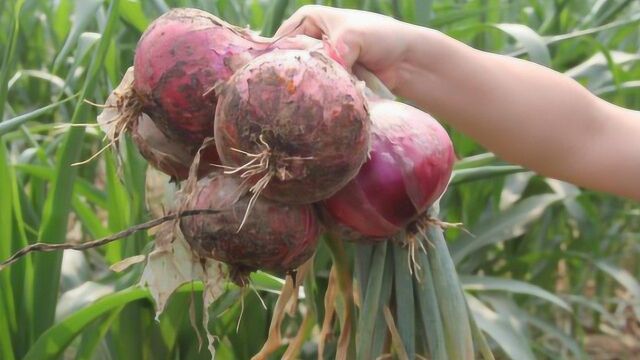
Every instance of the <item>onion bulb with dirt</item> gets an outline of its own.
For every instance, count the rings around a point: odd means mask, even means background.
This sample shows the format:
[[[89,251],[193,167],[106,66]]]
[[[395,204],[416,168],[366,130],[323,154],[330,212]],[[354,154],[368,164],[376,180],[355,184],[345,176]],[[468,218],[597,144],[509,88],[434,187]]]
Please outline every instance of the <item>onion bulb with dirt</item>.
[[[157,127],[155,122],[145,113],[140,111],[133,113],[129,111],[131,89],[133,85],[133,67],[130,67],[119,84],[109,96],[102,112],[98,117],[97,121],[103,129],[111,143],[115,143],[119,140],[118,133],[118,121],[125,116],[129,117],[127,127],[136,146],[141,154],[151,166],[170,176],[173,180],[177,181],[187,179],[189,172],[189,168],[194,158],[194,146],[179,140],[170,139]],[[198,169],[198,174],[202,176],[216,168],[213,164],[219,164],[219,160],[215,145],[211,144],[201,150],[201,159]]]
[[[153,119],[161,130],[171,138],[199,145],[206,137],[213,137],[213,117],[217,99],[213,88],[231,77],[234,72],[256,56],[268,50],[269,44],[246,30],[237,28],[202,10],[183,8],[171,10],[155,20],[143,34],[136,48],[134,61],[135,75],[134,91],[141,104],[141,109]]]
[[[372,124],[372,135],[370,159],[364,164],[355,178],[333,196],[323,202],[323,206],[336,222],[368,238],[385,239],[397,233],[422,214],[440,197],[447,187],[452,171],[455,155],[452,143],[446,131],[437,121],[427,114],[411,106],[391,100],[376,99],[369,101]]]
[[[215,172],[198,181],[191,193],[185,195],[186,209],[209,209],[220,210],[220,213],[198,215],[182,218],[180,225],[183,234],[195,253],[204,258],[210,258],[227,263],[231,267],[230,276],[236,282],[242,284],[249,272],[259,269],[281,273],[295,270],[312,256],[315,250],[319,233],[319,225],[313,208],[309,205],[286,205],[258,198],[252,211],[239,231],[240,224],[243,220],[250,199],[246,194],[246,188],[236,176],[225,175],[219,172]]]
[[[354,81],[350,74],[335,61],[320,51],[298,50],[276,50],[258,57],[234,74],[227,84],[221,87],[215,120],[215,143],[223,165],[231,172],[237,173],[253,182],[252,191],[254,195],[262,193],[267,198],[286,203],[313,203],[331,196],[355,176],[367,157],[370,140],[370,122],[363,92],[364,84]]]

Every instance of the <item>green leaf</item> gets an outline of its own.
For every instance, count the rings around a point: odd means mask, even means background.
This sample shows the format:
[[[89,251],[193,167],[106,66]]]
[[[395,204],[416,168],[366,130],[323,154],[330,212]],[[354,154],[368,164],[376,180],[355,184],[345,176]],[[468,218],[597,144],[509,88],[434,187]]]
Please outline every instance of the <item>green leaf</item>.
[[[463,183],[504,176],[511,174],[529,171],[521,166],[509,165],[497,165],[495,166],[485,166],[462,169],[453,171],[452,177],[450,185],[458,185]]]
[[[621,90],[634,90],[640,88],[640,80],[635,81],[627,81],[617,85],[606,86],[592,91],[598,96],[620,91]]]
[[[10,72],[12,70],[14,62],[15,49],[18,37],[20,14],[22,7],[26,0],[17,0],[13,5],[10,28],[10,35],[9,37],[10,41],[4,49],[4,53],[2,59],[2,64],[0,70],[0,122],[4,121],[4,115],[5,105],[7,101],[7,96]]]
[[[471,327],[472,335],[478,349],[484,360],[496,360],[483,332],[478,326],[474,316],[469,306],[467,300],[467,309],[470,319],[469,319]]]
[[[522,198],[524,192],[535,174],[532,172],[525,172],[523,173],[518,173],[507,176],[504,181],[504,185],[501,192],[499,208],[503,211],[510,207]]]
[[[503,291],[534,296],[550,302],[562,308],[567,311],[572,312],[572,310],[568,303],[557,296],[545,290],[538,286],[517,280],[484,276],[461,276],[460,279],[464,290],[469,291]]]
[[[52,110],[65,103],[77,97],[77,95],[75,96],[69,97],[51,104],[35,110],[25,114],[20,115],[10,119],[0,122],[0,137],[11,131],[16,129],[28,121],[48,113]]]
[[[72,18],[73,22],[70,31],[62,48],[56,57],[53,67],[53,73],[57,73],[59,69],[69,52],[71,51],[74,44],[80,35],[88,25],[90,21],[94,18],[97,11],[102,2],[99,0],[87,0],[85,1],[75,2],[74,14]]]
[[[459,170],[471,168],[475,168],[494,164],[498,160],[494,153],[486,152],[488,153],[484,153],[467,157],[460,160],[456,162],[454,166],[454,170]]]
[[[414,359],[416,354],[415,337],[415,320],[418,314],[416,312],[417,308],[414,302],[412,274],[409,271],[409,248],[394,244],[392,247],[394,259],[394,271],[395,277],[394,281],[396,312],[396,321],[399,334],[409,358]]]
[[[10,256],[12,252],[12,239],[13,235],[12,224],[12,201],[18,201],[11,198],[11,183],[10,174],[5,142],[0,139],[0,189],[5,195],[0,203],[0,258],[4,259]],[[11,279],[11,270],[10,268],[0,272],[0,306],[0,310],[5,315],[0,318],[0,353],[3,358],[14,359],[14,354],[13,345],[11,341],[11,334],[15,332],[17,328],[17,324],[13,289]]]
[[[512,360],[534,360],[535,358],[527,340],[517,329],[512,326],[508,320],[490,309],[477,299],[467,294],[467,299],[471,310],[479,327],[489,335],[503,350]]]
[[[518,314],[521,318],[540,330],[540,331],[561,341],[564,346],[570,350],[577,359],[588,359],[587,355],[580,345],[576,341],[574,338],[566,334],[555,326],[545,321],[540,317],[535,317],[523,311]]]
[[[285,282],[284,280],[270,274],[261,271],[257,271],[252,273],[250,277],[251,283],[254,287],[258,290],[266,291],[275,294],[279,294]]]
[[[373,246],[369,244],[365,244],[355,243],[355,274],[356,276],[358,289],[361,297],[364,298],[366,295],[366,293],[371,266],[373,253]]]
[[[383,308],[384,306],[388,306],[393,286],[393,274],[394,270],[393,257],[393,253],[387,249],[385,264],[379,298],[378,307],[374,312],[368,313],[376,318],[373,331],[369,336],[371,339],[371,347],[370,358],[378,359],[383,354],[384,346],[387,341],[388,326],[384,317]],[[388,242],[387,246],[388,248],[392,246],[391,242]]]
[[[474,359],[474,350],[466,303],[460,285],[454,263],[450,256],[442,230],[438,226],[429,225],[426,232],[426,239],[422,239],[434,247],[428,251],[428,256],[438,303],[443,322],[448,359]]]
[[[94,353],[101,340],[102,340],[116,318],[117,318],[125,305],[121,305],[103,316],[104,318],[99,318],[95,320],[95,328],[89,332],[85,331],[82,335],[82,339],[76,356],[76,360],[90,360],[94,358]]]
[[[529,313],[518,306],[515,301],[505,296],[483,295],[481,298],[500,314],[509,319],[512,324],[522,329],[528,323],[542,331],[545,338],[554,338],[559,341],[570,351],[576,356],[576,359],[587,359],[588,357],[577,343],[571,337],[554,326],[545,322],[542,316],[538,315],[538,317],[530,315]],[[537,347],[545,346],[548,342],[552,344],[553,351],[559,353],[565,353],[565,349],[557,349],[555,342],[545,341]]]
[[[85,197],[86,199],[96,205],[106,209],[107,205],[107,197],[105,193],[97,188],[86,180],[79,177],[74,184],[74,192],[79,196]],[[55,176],[55,169],[40,165],[26,164],[14,164],[15,169],[38,178],[46,180],[53,181]]]
[[[51,25],[54,31],[57,40],[60,40],[67,36],[70,29],[71,22],[70,22],[72,7],[72,1],[68,0],[62,0],[58,1],[58,5],[59,4],[54,13],[51,20],[52,24]]]
[[[277,30],[282,22],[284,18],[286,9],[288,5],[289,1],[287,0],[274,0],[271,5],[265,17],[267,19],[262,29],[262,36],[270,36],[274,35]]]
[[[123,0],[120,4],[119,12],[125,21],[133,26],[141,33],[146,29],[149,24],[149,21],[143,11],[140,1],[136,0]]]
[[[111,232],[115,232],[123,230],[130,225],[131,207],[129,200],[130,197],[117,174],[115,157],[113,153],[106,153],[104,157],[106,165],[106,191],[109,195],[107,199],[107,208],[109,216],[108,221],[108,225]],[[105,246],[106,259],[111,265],[117,262],[128,256],[123,252],[124,245],[120,242],[115,242]],[[130,236],[123,241],[131,240]]]
[[[385,241],[375,245],[373,250],[372,263],[368,280],[366,294],[362,300],[362,304],[361,314],[368,314],[368,316],[360,316],[357,328],[356,339],[356,343],[357,359],[372,359],[371,355],[373,343],[373,336],[377,317],[380,308],[381,292],[384,275],[385,263],[387,248],[387,242]]]
[[[452,257],[456,264],[460,263],[464,258],[482,247],[498,243],[521,235],[525,233],[527,225],[540,217],[548,207],[562,199],[561,196],[554,194],[545,194],[528,197],[497,216],[487,221],[482,222],[477,228],[470,230],[474,236],[468,235],[463,235],[452,247],[451,251]]]
[[[151,300],[150,292],[146,288],[132,287],[105,296],[99,299],[69,316],[48,329],[37,340],[29,350],[24,360],[40,360],[57,359],[75,338],[82,333],[84,329],[99,318],[114,311],[116,311],[126,305],[142,299]],[[200,292],[204,289],[201,282],[188,283],[176,290],[176,294],[188,294],[193,291]],[[252,274],[252,281],[261,284],[265,277],[254,277]],[[235,285],[229,284],[231,289],[237,288]],[[220,312],[225,309],[218,309]],[[218,308],[215,304],[213,308]]]
[[[6,142],[0,138],[0,192],[4,195],[0,205],[0,257],[7,258],[11,253],[15,244],[12,213],[15,207],[13,203],[20,199],[14,199],[15,181],[10,165]],[[18,321],[27,319],[18,319],[14,298],[15,294],[12,284],[12,276],[11,271],[4,271],[0,276],[0,310],[5,314],[0,321],[0,354],[3,358],[14,359],[14,346],[11,340],[11,334],[18,335]],[[20,13],[25,0],[18,0],[14,4],[9,16],[11,20],[10,27],[9,43],[4,46],[0,74],[0,124],[3,124],[5,107],[7,100],[8,87],[10,72],[13,68],[15,51],[18,37]],[[16,269],[16,277],[21,277],[20,270]],[[22,281],[28,280],[22,277]]]
[[[634,14],[625,19],[616,21],[599,26],[587,29],[583,29],[577,30],[564,34],[552,36],[545,38],[546,45],[556,44],[581,37],[590,36],[606,31],[635,24],[640,22],[640,14]],[[526,49],[521,49],[508,54],[510,56],[519,56],[526,53]]]
[[[103,227],[102,221],[92,208],[85,204],[79,197],[74,194],[72,201],[74,211],[82,223],[84,227],[92,238],[96,239],[108,236],[111,232],[104,226]]]
[[[619,283],[631,294],[634,299],[633,309],[637,317],[640,318],[640,282],[628,271],[612,264],[604,260],[595,260],[594,263],[598,268],[608,274]]]
[[[415,298],[420,314],[420,324],[426,335],[426,339],[431,357],[433,360],[443,360],[447,359],[446,346],[444,334],[443,320],[441,316],[438,301],[434,287],[434,283],[427,254],[419,250],[417,257],[420,268],[417,275],[413,277]]]
[[[544,39],[532,29],[526,25],[520,24],[500,23],[502,24],[495,24],[492,26],[504,32],[518,41],[524,48],[528,54],[530,59],[538,64],[550,67],[551,65],[551,57]]]
[[[85,327],[98,318],[105,314],[131,302],[146,298],[150,295],[146,289],[138,288],[130,288],[106,296],[98,300],[92,304],[82,309],[50,328],[41,335],[31,348],[23,360],[38,360],[57,359],[76,336],[80,334]]]
[[[80,145],[84,138],[84,128],[74,127],[67,132],[58,157],[55,177],[43,213],[43,223],[38,238],[38,242],[62,243],[65,239],[74,183],[78,169],[70,165],[78,160],[80,152]],[[34,261],[36,265],[35,277],[34,312],[34,323],[31,328],[36,336],[42,333],[53,323],[54,313],[58,290],[58,281],[60,270],[60,254],[49,253],[41,254],[34,255]],[[99,70],[102,68],[102,63],[118,17],[118,8],[119,0],[113,0],[110,5],[107,23],[94,58],[92,60],[80,94],[82,100],[95,89]],[[87,106],[81,102],[77,102],[70,123],[77,124],[87,118]]]
[[[580,305],[592,310],[599,314],[602,319],[611,324],[618,326],[623,326],[623,322],[610,313],[604,306],[603,304],[597,302],[596,300],[588,299],[586,297],[578,295],[567,295],[566,298],[570,303]]]
[[[415,20],[417,25],[428,26],[431,22],[433,17],[432,8],[433,4],[433,0],[415,0]]]

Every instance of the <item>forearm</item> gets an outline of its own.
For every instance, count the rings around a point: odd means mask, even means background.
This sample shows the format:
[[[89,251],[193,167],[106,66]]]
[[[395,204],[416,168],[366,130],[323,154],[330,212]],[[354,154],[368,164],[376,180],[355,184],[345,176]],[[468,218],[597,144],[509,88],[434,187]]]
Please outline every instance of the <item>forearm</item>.
[[[432,30],[411,27],[413,41],[400,69],[396,92],[474,139],[506,160],[526,166],[544,175],[569,181],[596,189],[612,192],[640,200],[640,185],[640,173],[640,120],[637,115],[609,104],[595,97],[576,82],[551,70],[526,61],[478,51]],[[618,164],[622,160],[627,161],[625,167]],[[612,180],[611,176],[621,177]]]

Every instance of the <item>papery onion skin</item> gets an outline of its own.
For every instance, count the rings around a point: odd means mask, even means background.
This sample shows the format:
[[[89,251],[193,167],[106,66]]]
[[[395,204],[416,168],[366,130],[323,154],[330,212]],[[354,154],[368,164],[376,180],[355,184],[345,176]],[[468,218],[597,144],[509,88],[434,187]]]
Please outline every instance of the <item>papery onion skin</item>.
[[[190,150],[192,147],[179,141],[169,139],[157,128],[155,124],[144,112],[132,125],[131,134],[133,140],[142,156],[147,160],[150,165],[168,175],[174,180],[178,181],[185,180],[189,174],[189,169],[194,158]],[[219,159],[215,146],[212,144],[202,150],[201,160],[198,167],[198,175],[203,176],[216,169],[215,164],[219,164]]]
[[[141,155],[146,159],[151,166],[163,172],[176,181],[185,180],[188,176],[190,167],[193,161],[195,153],[198,149],[193,144],[184,142],[177,139],[171,139],[157,127],[156,123],[145,113],[135,108],[128,108],[129,103],[125,101],[131,99],[132,94],[131,89],[133,84],[134,68],[130,67],[122,78],[120,83],[107,98],[104,108],[97,118],[98,123],[111,142],[116,143],[123,130],[130,132],[132,138]],[[214,169],[214,164],[219,164],[219,158],[214,144],[202,149],[198,172],[202,176]]]
[[[219,173],[213,173],[199,181],[195,191],[188,195],[187,209],[210,209],[221,210],[220,213],[199,215],[186,217],[181,220],[181,229],[192,248],[199,256],[215,259],[229,264],[236,272],[245,273],[259,269],[281,273],[294,270],[310,258],[315,250],[320,229],[314,209],[309,205],[286,205],[259,198],[239,232],[238,229],[245,213],[249,197],[244,194],[245,190],[237,178]]]
[[[427,114],[406,104],[390,100],[376,99],[369,102],[370,115],[373,122],[370,159],[364,164],[356,177],[337,193],[322,203],[335,221],[356,231],[366,237],[384,239],[396,234],[414,220],[439,198],[447,187],[452,171],[455,155],[452,143],[446,131],[437,121]]]
[[[337,191],[356,175],[368,153],[370,138],[370,122],[364,98],[363,85],[354,81],[349,73],[336,62],[319,51],[297,50],[278,50],[258,57],[234,75],[221,91],[216,111],[215,130],[216,145],[223,164],[238,168],[252,159],[236,150],[257,154],[265,151],[267,143],[269,151],[269,170],[274,176],[262,194],[266,197],[283,203],[313,203],[328,197]],[[254,181],[265,174],[254,176]]]

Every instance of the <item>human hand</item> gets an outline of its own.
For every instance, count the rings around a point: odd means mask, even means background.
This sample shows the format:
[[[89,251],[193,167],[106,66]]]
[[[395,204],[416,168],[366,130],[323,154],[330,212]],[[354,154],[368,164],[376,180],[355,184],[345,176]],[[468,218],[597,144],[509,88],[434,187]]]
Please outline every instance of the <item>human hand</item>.
[[[329,42],[349,68],[358,63],[372,72],[379,78],[392,90],[397,86],[400,72],[407,69],[406,59],[410,46],[412,25],[403,23],[390,17],[364,11],[341,9],[315,5],[303,6],[287,20],[281,26],[274,37],[277,38],[302,34],[319,39],[327,37]]]

